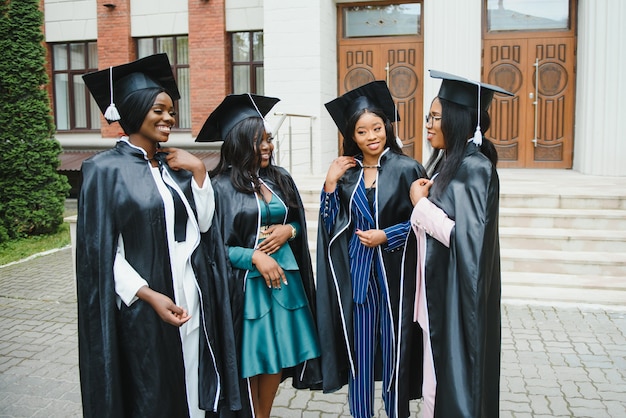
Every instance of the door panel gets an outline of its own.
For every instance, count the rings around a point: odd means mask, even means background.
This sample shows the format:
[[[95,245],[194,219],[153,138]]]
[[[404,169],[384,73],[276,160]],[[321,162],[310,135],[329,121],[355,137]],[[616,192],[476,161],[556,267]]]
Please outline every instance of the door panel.
[[[378,45],[360,45],[356,47],[340,47],[339,54],[339,67],[343,74],[339,79],[343,81],[339,86],[340,90],[339,95],[375,80],[380,79],[381,60]]]
[[[530,147],[527,159],[533,163],[532,167],[571,168],[572,162],[573,132],[574,102],[574,62],[575,58],[574,49],[574,40],[566,38],[560,39],[556,38],[547,40],[538,40],[530,45],[533,52],[538,61],[538,77],[534,71],[532,79],[534,88],[537,79],[537,127],[536,146]]]
[[[396,127],[398,135],[403,141],[405,154],[417,159],[421,159],[421,124],[423,88],[419,75],[423,73],[423,42],[398,42],[377,38],[375,42],[367,43],[362,40],[357,44],[354,43],[339,45],[339,95],[343,94],[348,91],[375,80],[386,80],[393,98],[398,108],[400,119]]]
[[[559,168],[571,168],[574,131],[574,81],[575,38],[530,38],[528,39],[501,39],[484,41],[485,56],[483,61],[485,82],[498,85],[515,94],[515,98],[495,94],[490,110],[491,126],[486,136],[495,143],[498,153],[500,167]]]
[[[526,144],[524,140],[527,136],[525,89],[524,73],[522,69],[527,67],[526,40],[506,40],[504,41],[485,41],[484,46],[485,55],[484,62],[484,71],[486,82],[490,84],[497,85],[515,94],[514,98],[505,95],[495,94],[490,107],[491,125],[486,135],[497,147],[500,166],[511,167],[523,167],[525,162],[525,148]]]
[[[403,149],[404,153],[416,159],[421,160],[422,118],[422,101],[423,89],[419,74],[423,74],[423,43],[411,43],[401,44],[397,43],[392,45],[382,45],[383,53],[387,56],[388,76],[387,82],[392,95],[397,106],[401,121],[397,125],[397,134],[403,141]]]

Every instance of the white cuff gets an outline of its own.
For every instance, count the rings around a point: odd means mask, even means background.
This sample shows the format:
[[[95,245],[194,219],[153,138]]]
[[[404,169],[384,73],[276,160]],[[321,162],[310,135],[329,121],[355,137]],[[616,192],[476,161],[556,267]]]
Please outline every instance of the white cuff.
[[[411,217],[411,225],[415,230],[420,229],[424,230],[426,233],[439,241],[447,247],[449,247],[450,241],[450,235],[455,223],[453,220],[449,219],[445,212],[426,198],[421,198],[414,207]]]

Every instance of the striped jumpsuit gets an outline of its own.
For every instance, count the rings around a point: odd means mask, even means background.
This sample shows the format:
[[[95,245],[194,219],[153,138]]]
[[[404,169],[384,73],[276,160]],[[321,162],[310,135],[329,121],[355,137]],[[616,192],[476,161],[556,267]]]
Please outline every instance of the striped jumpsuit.
[[[351,415],[357,418],[368,418],[374,416],[374,361],[377,349],[381,349],[383,372],[382,380],[383,384],[382,396],[387,414],[390,418],[395,418],[395,398],[394,387],[392,383],[395,359],[395,342],[387,279],[381,251],[391,250],[404,245],[410,226],[409,220],[383,229],[387,236],[387,245],[371,248],[363,245],[356,234],[352,234],[348,245],[353,298],[353,327],[355,351],[355,374],[349,377],[349,402]],[[365,189],[362,174],[352,195],[351,210],[352,231],[378,229],[377,212],[377,188]],[[322,214],[326,229],[330,234],[339,209],[339,198],[337,190],[331,193],[322,192],[322,207],[328,208]]]

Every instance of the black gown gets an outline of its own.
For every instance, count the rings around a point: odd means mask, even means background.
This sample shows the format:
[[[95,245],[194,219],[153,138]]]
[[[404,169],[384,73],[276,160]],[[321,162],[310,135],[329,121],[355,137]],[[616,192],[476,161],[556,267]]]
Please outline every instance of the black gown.
[[[85,161],[81,169],[83,180],[79,201],[76,250],[76,266],[78,310],[79,362],[84,416],[120,416],[183,417],[188,415],[182,350],[179,329],[162,321],[150,305],[139,299],[130,306],[117,307],[113,272],[118,236],[123,236],[126,261],[148,282],[150,288],[175,300],[168,251],[164,206],[143,152],[120,140],[116,146]],[[224,262],[211,260],[219,254],[219,248],[208,248],[203,244],[211,238],[202,241],[192,255],[192,264],[201,293],[201,334],[205,337],[199,339],[199,399],[201,409],[215,410],[218,402],[239,404],[240,399],[224,399],[223,383],[232,381],[236,371],[222,347],[230,347],[235,342],[231,317],[222,318],[216,300],[224,292],[225,285],[220,282],[227,266]],[[169,171],[180,187],[195,213],[190,171]]]
[[[430,199],[455,222],[448,248],[432,237],[427,235],[425,269],[425,282],[428,314],[437,387],[435,402],[435,417],[497,417],[499,413],[499,391],[501,328],[500,313],[501,279],[498,225],[499,203],[499,181],[495,166],[472,144],[468,144],[464,158],[454,177],[438,199]],[[406,275],[415,274],[415,262],[405,264]],[[410,250],[415,251],[415,237],[412,232],[409,242]]]
[[[229,246],[251,248],[255,247],[259,226],[258,203],[255,193],[243,193],[235,190],[230,179],[230,170],[212,178],[216,204],[216,215],[212,224],[219,229],[219,234],[223,237],[224,251],[227,255]],[[290,208],[287,217],[287,222],[297,221],[302,229],[295,239],[288,242],[297,262],[303,285],[309,305],[315,318],[316,297],[315,284],[308,243],[304,207],[297,193],[298,209]],[[230,293],[228,297],[236,334],[236,343],[232,352],[238,356],[241,352],[244,305],[244,287],[246,270],[232,268],[229,283]],[[283,369],[282,380],[291,377],[293,387],[300,389],[318,389],[321,385],[321,373],[319,359],[310,360],[289,369]],[[218,415],[223,418],[230,417],[252,417],[252,404],[243,400],[242,410],[238,411],[228,411],[221,407]],[[286,200],[279,187],[264,174],[264,170],[260,170],[259,176],[268,187],[284,201]],[[249,397],[246,379],[239,379],[239,391],[241,399]],[[297,188],[288,172],[281,167],[276,167],[293,188],[297,192]]]
[[[354,233],[353,226],[349,226],[351,197],[363,170],[358,166],[347,171],[337,184],[341,207],[330,235],[326,231],[321,213],[319,220],[317,250],[317,308],[318,326],[322,350],[323,389],[325,393],[333,392],[345,385],[351,372],[349,356],[354,357],[353,326],[353,295],[348,255],[349,237]],[[390,307],[394,329],[397,353],[395,375],[392,379],[397,395],[398,417],[409,416],[409,400],[419,398],[421,394],[421,365],[422,339],[419,325],[413,322],[413,303],[415,295],[415,280],[404,280],[402,272],[403,259],[416,253],[407,253],[404,246],[394,251],[382,251],[383,265],[388,282]],[[377,182],[378,194],[378,222],[381,230],[404,221],[409,221],[412,209],[409,193],[412,182],[426,175],[424,168],[416,161],[406,156],[389,151],[381,156]]]

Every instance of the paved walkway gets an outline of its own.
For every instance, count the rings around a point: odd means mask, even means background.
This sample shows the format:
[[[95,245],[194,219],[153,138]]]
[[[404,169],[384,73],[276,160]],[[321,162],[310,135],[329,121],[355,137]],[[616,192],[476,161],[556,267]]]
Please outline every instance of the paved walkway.
[[[545,306],[503,301],[503,327],[501,401],[501,417],[626,417],[626,308],[594,306]],[[81,415],[81,407],[77,360],[76,300],[70,248],[20,262],[0,267],[0,417],[68,417]],[[275,417],[301,417],[312,418],[349,417],[346,389],[333,394],[295,390],[283,383],[278,394],[273,411]],[[411,406],[412,416],[418,417],[420,402],[414,401]],[[385,416],[379,401],[377,416]]]

